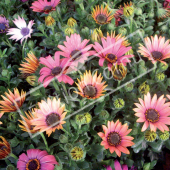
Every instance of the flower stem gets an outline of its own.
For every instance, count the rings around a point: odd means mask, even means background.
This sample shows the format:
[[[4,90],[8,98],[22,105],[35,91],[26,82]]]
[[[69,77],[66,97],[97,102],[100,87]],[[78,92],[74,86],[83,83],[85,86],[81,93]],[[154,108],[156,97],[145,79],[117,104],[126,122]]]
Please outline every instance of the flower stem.
[[[46,147],[47,152],[50,152],[47,141],[43,133],[41,133],[41,137],[43,138],[44,143]]]
[[[18,160],[18,157],[12,153],[11,153],[8,155],[14,158],[14,159]]]
[[[60,91],[59,86],[57,84],[55,80],[53,80],[53,85],[56,91]]]
[[[62,130],[70,136],[71,136],[70,133],[63,128]]]
[[[133,25],[133,18],[131,16],[130,21],[130,33],[132,33],[133,29],[132,31],[133,27],[132,29]]]
[[[65,85],[62,81],[62,86],[65,92],[66,96],[69,96]]]
[[[24,52],[25,48],[25,47],[27,40],[26,38],[25,41],[23,45],[22,52],[22,57],[24,60],[25,56],[24,58],[25,50]]]

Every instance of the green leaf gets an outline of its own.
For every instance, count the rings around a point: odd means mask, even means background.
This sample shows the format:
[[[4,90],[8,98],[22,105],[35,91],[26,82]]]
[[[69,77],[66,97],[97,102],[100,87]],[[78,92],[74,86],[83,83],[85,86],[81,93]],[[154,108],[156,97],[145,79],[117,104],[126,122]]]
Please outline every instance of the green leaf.
[[[82,162],[77,162],[77,166],[82,169],[90,168],[89,167],[89,163],[86,161]]]
[[[16,147],[19,143],[18,139],[16,138],[18,137],[14,137],[11,141],[10,139],[11,147]]]
[[[150,163],[145,163],[143,169],[146,170],[150,170]]]

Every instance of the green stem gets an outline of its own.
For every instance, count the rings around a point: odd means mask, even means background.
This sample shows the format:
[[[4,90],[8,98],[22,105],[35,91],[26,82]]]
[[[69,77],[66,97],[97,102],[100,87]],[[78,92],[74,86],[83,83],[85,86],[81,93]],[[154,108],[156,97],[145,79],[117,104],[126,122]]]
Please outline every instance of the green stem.
[[[25,53],[24,49],[25,51],[25,47],[27,40],[26,38],[25,41],[23,45],[22,52],[22,57],[24,60],[25,57],[24,55]]]
[[[44,143],[46,147],[47,152],[50,152],[47,141],[43,133],[41,133],[41,137],[43,138]]]
[[[59,87],[56,82],[57,81],[53,80],[53,85],[56,91],[59,92],[60,91]]]
[[[62,130],[70,136],[71,136],[71,134],[63,128]]]
[[[67,97],[68,95],[69,97],[65,84],[63,82],[61,83]]]
[[[8,155],[14,158],[14,159],[18,160],[18,157],[12,153],[11,153]]]
[[[132,33],[133,29],[132,31],[133,27],[132,29],[133,25],[133,18],[131,16],[130,21],[130,33]]]
[[[84,7],[83,2],[79,4],[80,7],[82,11],[84,11]]]
[[[19,111],[20,109],[21,115],[25,117],[25,113],[24,112],[20,107]]]
[[[121,82],[122,81],[118,81],[117,87],[119,87]]]

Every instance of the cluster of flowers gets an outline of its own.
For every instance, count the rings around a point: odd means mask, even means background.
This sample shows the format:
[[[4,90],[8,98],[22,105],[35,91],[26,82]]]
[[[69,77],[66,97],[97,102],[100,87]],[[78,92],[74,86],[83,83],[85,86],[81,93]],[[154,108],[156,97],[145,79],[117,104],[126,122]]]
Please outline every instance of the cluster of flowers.
[[[87,45],[90,40],[86,39],[82,40],[79,34],[71,34],[71,36],[66,36],[66,41],[63,41],[64,45],[58,45],[58,48],[62,51],[56,51],[53,58],[52,56],[42,57],[39,59],[31,52],[26,59],[21,65],[20,71],[24,74],[32,75],[38,70],[40,64],[47,66],[42,68],[39,73],[40,75],[38,81],[42,83],[45,88],[56,78],[58,82],[67,83],[73,86],[74,80],[66,74],[79,70],[77,66],[81,63],[85,63],[89,58],[88,57],[93,55],[99,57],[99,64],[102,68],[105,60],[108,65],[108,70],[112,72],[113,77],[117,80],[121,80],[126,77],[127,72],[126,65],[131,62],[130,58],[135,57],[131,51],[132,48],[126,39],[126,38],[121,35],[115,35],[115,33],[107,34],[107,38],[103,36],[102,32],[99,29],[100,34],[96,34],[94,44]],[[65,111],[65,105],[60,106],[60,99],[53,98],[53,99],[48,98],[47,101],[42,100],[42,101],[38,103],[38,108],[34,108],[31,112],[27,112],[23,113],[20,127],[24,131],[31,133],[43,132],[45,131],[48,136],[57,129],[63,129],[62,125],[67,122],[64,119],[67,113]],[[169,131],[169,128],[165,125],[170,125],[170,102],[166,102],[166,99],[162,96],[158,98],[156,94],[152,98],[149,92],[144,97],[144,101],[139,97],[139,103],[134,103],[138,108],[134,108],[135,114],[138,117],[137,122],[144,122],[142,129],[143,132],[150,126],[151,131],[156,132],[157,128],[162,132]],[[123,124],[118,120],[116,122],[112,121],[107,121],[107,126],[103,125],[103,132],[99,132],[98,134],[102,139],[101,145],[110,150],[111,153],[115,152],[120,157],[122,152],[126,154],[130,153],[127,147],[134,145],[132,141],[134,137],[128,136],[132,129],[128,129],[128,124]],[[166,65],[165,59],[170,58],[170,47],[169,40],[165,41],[165,37],[154,36],[144,38],[145,46],[140,45],[138,52],[150,60],[151,60],[154,65],[158,61]],[[23,153],[19,158],[17,165],[18,170],[26,169],[30,170],[34,169],[39,170],[41,166],[42,170],[48,169],[52,170],[57,163],[54,156],[50,155],[45,151],[41,151],[37,149],[31,149],[27,151],[27,155]],[[98,76],[96,71],[93,76],[89,70],[80,77],[77,84],[79,91],[75,92],[83,97],[89,99],[95,99],[103,96],[107,85],[103,82],[101,74]],[[28,25],[27,25],[24,19],[19,17],[12,22],[19,28],[9,28],[9,22],[4,16],[0,16],[0,29],[1,33],[9,32],[6,35],[12,35],[9,39],[21,40],[21,45],[24,39],[31,37],[33,31],[32,27],[35,22],[31,20]],[[128,16],[133,14],[133,4],[131,3],[120,8],[113,16],[107,7],[97,6],[93,9],[92,16],[96,22],[101,25],[109,23],[115,17],[117,25],[121,19],[121,15]],[[21,91],[21,95],[16,87],[14,90],[14,95],[9,89],[9,93],[5,93],[6,97],[2,95],[3,100],[0,101],[0,119],[5,112],[14,112],[20,109],[25,100],[26,92]],[[42,12],[46,14],[54,10],[61,0],[54,0],[48,1],[39,0],[34,2],[31,7],[34,12]],[[0,152],[2,156],[0,158],[5,158],[12,152],[9,143],[2,137],[0,138],[4,141],[0,143]],[[120,164],[115,160],[115,169],[121,169]],[[168,13],[169,4],[167,0],[164,5]],[[111,170],[111,166],[106,169]],[[61,54],[64,58],[60,58]],[[170,95],[166,97],[170,99]],[[127,167],[123,167],[123,169],[127,169]]]

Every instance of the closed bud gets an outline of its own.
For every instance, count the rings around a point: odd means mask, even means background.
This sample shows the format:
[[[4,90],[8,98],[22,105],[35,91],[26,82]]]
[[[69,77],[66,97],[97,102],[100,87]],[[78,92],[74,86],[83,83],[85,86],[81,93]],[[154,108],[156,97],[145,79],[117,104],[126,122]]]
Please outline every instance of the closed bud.
[[[111,23],[107,25],[107,28],[110,30],[114,30],[115,29],[115,25]]]
[[[37,77],[34,75],[30,76],[29,75],[26,79],[26,80],[31,86],[35,86],[37,82]]]
[[[144,137],[145,135],[145,140],[149,142],[154,142],[156,140],[157,136],[156,132],[148,130],[146,131]]]
[[[86,120],[84,114],[77,114],[75,118],[76,123],[79,125],[85,124]]]
[[[73,27],[77,25],[77,23],[75,19],[71,17],[70,17],[67,22],[67,24],[69,27]]]
[[[75,33],[75,30],[73,28],[67,27],[66,29],[65,27],[64,33],[65,35],[70,36],[70,35]]]
[[[128,18],[128,17],[132,17],[134,14],[134,10],[135,10],[131,1],[129,4],[127,2],[127,6],[124,2],[123,12],[123,15]]]
[[[153,11],[149,13],[148,16],[149,18],[153,18],[154,16],[154,12]]]
[[[161,28],[162,31],[165,32],[169,29],[168,28],[166,25],[163,25]]]
[[[121,34],[122,34],[122,36],[126,35],[127,33],[127,29],[123,27],[121,27],[118,29],[118,33]]]
[[[68,137],[65,135],[61,134],[59,138],[60,142],[63,143],[67,143],[68,141]]]
[[[165,76],[166,77],[164,73],[157,73],[155,77],[156,80],[160,82],[165,80]]]
[[[86,36],[88,36],[90,32],[89,28],[87,27],[85,27],[81,29],[81,33],[85,35]]]
[[[127,91],[125,92],[131,92],[132,91],[134,86],[133,83],[129,83],[125,86],[124,85],[124,89]]]
[[[64,149],[68,152],[73,148],[73,145],[69,143],[67,143],[64,145]]]
[[[110,115],[109,114],[106,110],[102,110],[99,115],[100,118],[105,120],[109,118]]]
[[[150,90],[150,89],[149,85],[145,82],[141,84],[138,88],[139,92],[142,94],[147,94]]]
[[[115,100],[114,101],[114,105],[116,109],[122,109],[124,107],[125,103],[123,99],[119,98]]]
[[[87,112],[88,113],[84,113],[85,120],[85,124],[89,124],[92,120],[92,118],[91,114]]]
[[[165,141],[169,139],[169,132],[165,130],[164,132],[160,131],[159,131],[158,135],[159,139],[162,139],[160,140]]]
[[[147,72],[147,67],[143,66],[139,66],[138,71],[139,75],[143,74],[143,73]]]
[[[56,23],[54,19],[54,18],[49,15],[46,17],[45,18],[45,23],[47,27],[51,27],[55,25]]]
[[[11,112],[8,116],[9,120],[13,122],[17,122],[18,121],[18,117],[16,113],[15,112]]]
[[[142,9],[140,8],[136,8],[135,11],[136,15],[142,15]]]
[[[166,64],[166,65],[160,62],[158,66],[158,69],[161,71],[166,71],[168,68],[168,64]]]

